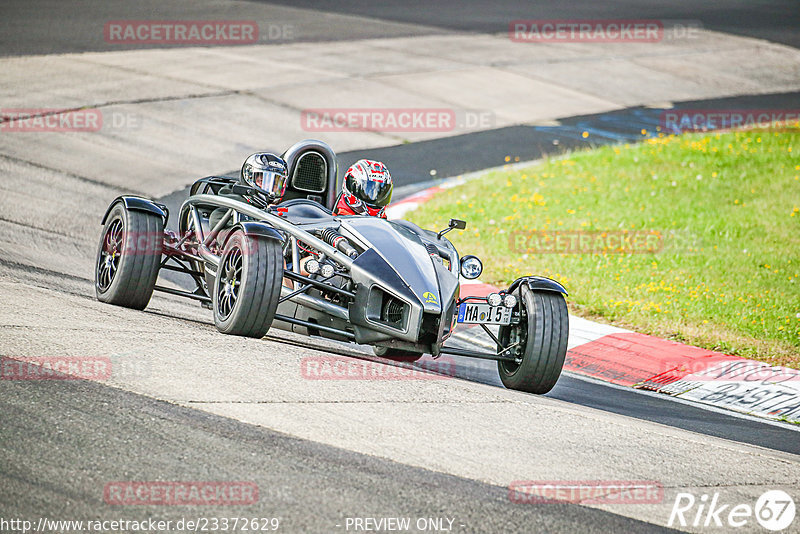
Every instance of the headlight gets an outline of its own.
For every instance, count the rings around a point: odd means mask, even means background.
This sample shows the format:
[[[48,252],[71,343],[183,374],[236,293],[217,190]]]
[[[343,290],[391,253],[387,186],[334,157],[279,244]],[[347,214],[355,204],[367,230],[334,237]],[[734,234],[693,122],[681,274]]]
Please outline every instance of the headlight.
[[[306,262],[305,267],[306,272],[313,275],[320,271],[320,264],[316,259],[311,259]]]
[[[517,303],[517,299],[514,295],[508,294],[503,298],[503,303],[505,307],[511,308],[515,307]]]
[[[333,266],[329,264],[323,264],[321,267],[321,275],[325,278],[329,278],[333,276],[335,272],[335,270]]]
[[[487,301],[490,306],[500,306],[503,302],[503,298],[500,294],[496,293],[492,293],[487,296]]]
[[[483,267],[481,261],[475,256],[469,255],[461,258],[461,275],[467,279],[476,279],[481,275]]]

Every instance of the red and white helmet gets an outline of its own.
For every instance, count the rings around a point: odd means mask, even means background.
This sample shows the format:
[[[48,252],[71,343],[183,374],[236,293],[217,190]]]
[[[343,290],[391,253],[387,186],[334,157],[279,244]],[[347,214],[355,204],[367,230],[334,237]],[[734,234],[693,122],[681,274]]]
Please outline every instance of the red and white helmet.
[[[385,164],[381,162],[367,159],[361,159],[348,168],[344,176],[342,198],[356,214],[378,215],[391,201],[393,188],[392,178]]]

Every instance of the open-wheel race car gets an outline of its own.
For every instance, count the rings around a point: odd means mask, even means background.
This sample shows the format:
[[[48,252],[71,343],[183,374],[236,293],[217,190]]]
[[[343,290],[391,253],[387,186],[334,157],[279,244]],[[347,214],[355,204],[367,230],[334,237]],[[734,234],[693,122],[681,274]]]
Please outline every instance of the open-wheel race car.
[[[279,204],[260,202],[246,184],[228,177],[206,177],[195,182],[178,215],[178,234],[165,229],[170,213],[164,204],[132,195],[115,198],[105,214],[95,267],[96,296],[100,301],[140,310],[145,308],[156,290],[196,300],[212,310],[215,325],[221,333],[260,338],[272,328],[372,346],[377,356],[409,362],[427,354],[437,357],[444,354],[495,360],[503,383],[508,388],[541,394],[550,391],[560,375],[567,349],[568,319],[564,287],[547,277],[527,276],[514,281],[507,289],[484,297],[460,297],[460,276],[470,280],[480,276],[483,266],[476,256],[461,256],[445,235],[450,229],[463,229],[466,223],[453,218],[443,231],[424,230],[411,222],[359,216],[336,216],[332,214],[337,192],[337,165],[334,151],[322,141],[306,140],[294,145],[282,155],[288,169],[288,184]],[[495,351],[464,349],[444,345],[458,323],[481,326],[498,346]],[[194,289],[156,284],[161,269],[182,273]],[[230,190],[244,200],[219,193]]]

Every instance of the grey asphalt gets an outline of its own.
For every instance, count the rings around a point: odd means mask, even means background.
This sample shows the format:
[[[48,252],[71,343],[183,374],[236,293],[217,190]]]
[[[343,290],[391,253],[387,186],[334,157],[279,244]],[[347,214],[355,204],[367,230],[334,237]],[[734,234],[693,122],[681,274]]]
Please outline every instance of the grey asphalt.
[[[417,468],[300,439],[94,383],[81,381],[5,381],[0,382],[0,443],[4,464],[0,474],[0,518],[36,521],[41,517],[63,520],[171,520],[222,517],[280,518],[280,532],[347,532],[347,518],[409,517],[413,526],[420,518],[452,518],[452,532],[661,532],[669,529],[574,504],[522,504],[509,501],[508,489]],[[122,506],[105,503],[102,489],[112,481],[247,481],[258,485],[259,498],[255,504],[236,506]]]
[[[659,0],[615,0],[599,2],[592,0],[572,0],[568,2],[528,2],[517,0],[445,0],[436,2],[436,9],[428,9],[428,3],[399,1],[373,2],[366,0],[341,0],[328,3],[322,9],[339,14],[355,14],[398,22],[424,24],[451,30],[491,33],[508,31],[509,21],[520,19],[655,19],[665,21],[698,21],[707,29],[770,40],[799,47],[800,8],[794,0],[725,0],[704,4],[691,0],[677,0],[666,2]],[[271,0],[262,3],[280,4],[320,9],[314,0]]]
[[[40,55],[44,54],[158,48],[165,45],[142,43],[133,45],[108,43],[104,36],[104,26],[108,21],[131,20],[165,21],[170,20],[244,20],[258,22],[260,44],[271,44],[287,42],[375,38],[439,33],[446,30],[388,22],[374,21],[364,25],[364,20],[345,15],[322,15],[314,5],[307,9],[295,9],[289,3],[285,6],[247,1],[209,0],[138,0],[134,2],[123,0],[83,0],[79,2],[63,2],[59,0],[4,0],[0,5],[0,56]]]
[[[292,28],[290,33],[277,36],[270,42],[340,40],[459,31],[494,33],[507,32],[510,21],[520,19],[654,19],[666,21],[697,21],[703,28],[768,40],[800,48],[800,10],[795,0],[725,0],[708,4],[699,4],[693,0],[661,1],[614,0],[602,2],[590,0],[538,3],[509,0],[448,0],[436,2],[434,10],[429,3],[400,1],[339,0],[322,4],[313,0],[256,1],[190,0],[159,1],[87,0],[79,3],[54,0],[4,0],[0,5],[0,55],[24,55],[159,47],[147,44],[121,45],[107,43],[103,37],[103,25],[110,20],[256,20],[267,38],[269,25]]]

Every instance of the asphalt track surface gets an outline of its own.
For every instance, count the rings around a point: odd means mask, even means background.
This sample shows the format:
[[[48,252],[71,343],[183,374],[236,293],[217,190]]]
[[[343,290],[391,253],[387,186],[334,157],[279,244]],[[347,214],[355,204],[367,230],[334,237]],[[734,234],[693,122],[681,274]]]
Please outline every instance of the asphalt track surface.
[[[445,0],[436,2],[436,10],[427,10],[427,2],[371,2],[367,0],[343,0],[327,4],[323,9],[335,13],[365,16],[405,23],[423,24],[444,29],[485,33],[499,33],[507,31],[511,20],[580,19],[655,19],[665,21],[697,21],[706,29],[770,40],[798,47],[800,42],[797,30],[800,25],[800,8],[791,0],[754,1],[750,0],[726,0],[705,4],[689,0],[662,1],[616,0],[599,2],[592,0],[575,0],[567,2],[525,2],[517,0]],[[285,0],[265,2],[311,8],[319,3],[312,0]]]
[[[0,402],[3,424],[0,439],[4,463],[0,478],[0,518],[18,517],[37,522],[39,517],[83,520],[140,519],[172,520],[220,517],[280,518],[280,532],[345,532],[346,517],[384,517],[451,518],[455,532],[495,532],[518,531],[523,524],[527,532],[666,532],[670,530],[603,511],[572,504],[518,505],[508,501],[508,489],[413,467],[288,436],[279,433],[89,382],[76,381],[67,383],[5,382]],[[145,481],[168,480],[239,480],[257,483],[259,491],[258,503],[246,506],[113,506],[104,501],[102,487],[119,479]]]
[[[649,19],[696,22],[707,29],[764,39],[800,48],[800,10],[794,0],[753,1],[749,0],[725,0],[704,5],[693,0],[661,1],[615,0],[600,2],[589,0],[539,3],[508,0],[448,0],[436,2],[433,10],[428,2],[348,0],[321,3],[313,0],[255,1],[185,0],[161,1],[87,0],[79,3],[56,0],[4,0],[0,5],[0,55],[26,55],[158,47],[149,44],[117,45],[104,42],[102,29],[109,20],[256,20],[262,28],[290,26],[293,30],[287,35],[281,34],[269,42],[339,40],[463,31],[486,33],[507,33],[510,21],[520,19]]]

